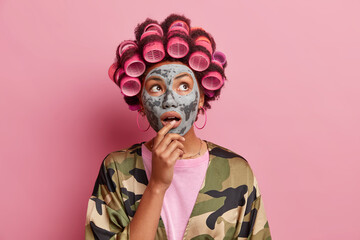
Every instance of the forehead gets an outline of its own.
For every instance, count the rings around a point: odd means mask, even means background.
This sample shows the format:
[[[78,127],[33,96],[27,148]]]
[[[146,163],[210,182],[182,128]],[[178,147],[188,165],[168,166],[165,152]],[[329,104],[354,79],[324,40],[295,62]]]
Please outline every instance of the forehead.
[[[157,67],[156,67],[149,72],[146,76],[145,80],[152,76],[159,76],[165,79],[171,80],[172,79],[177,75],[181,73],[187,73],[191,75],[194,80],[194,75],[191,69],[185,65],[181,64],[165,64]]]

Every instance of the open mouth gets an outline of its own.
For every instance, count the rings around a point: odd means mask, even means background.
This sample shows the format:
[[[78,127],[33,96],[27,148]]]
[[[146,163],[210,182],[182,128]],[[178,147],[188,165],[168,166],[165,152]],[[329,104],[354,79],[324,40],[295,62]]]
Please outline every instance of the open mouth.
[[[176,122],[173,128],[175,128],[179,126],[181,122],[181,117],[179,113],[172,111],[171,112],[167,112],[161,115],[160,119],[163,126],[167,125],[168,124],[172,121],[175,120]]]

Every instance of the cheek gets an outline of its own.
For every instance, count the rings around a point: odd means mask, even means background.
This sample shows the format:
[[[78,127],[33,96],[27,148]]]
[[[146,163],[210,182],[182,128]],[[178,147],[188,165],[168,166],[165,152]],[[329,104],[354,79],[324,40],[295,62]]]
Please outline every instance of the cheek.
[[[144,107],[145,107],[150,111],[155,108],[160,107],[161,101],[161,99],[157,97],[152,97],[145,94],[144,94],[142,98]]]
[[[191,115],[195,115],[196,116],[197,109],[198,103],[198,92],[193,92],[195,93],[191,95],[183,96],[183,97],[187,97],[186,100],[184,98],[185,102],[185,103],[181,105],[180,110],[184,112],[185,116],[185,121],[187,121],[189,120]]]
[[[143,99],[145,100],[143,104],[144,106],[146,115],[148,120],[150,124],[153,128],[156,131],[160,130],[161,127],[159,118],[161,114],[160,107],[161,102],[160,99],[154,97],[148,96],[144,96]]]
[[[161,108],[161,102],[162,104],[161,98],[148,96],[146,99],[146,102],[144,103],[144,107],[149,120],[151,120],[153,124],[157,123],[160,121],[159,119],[162,113]]]

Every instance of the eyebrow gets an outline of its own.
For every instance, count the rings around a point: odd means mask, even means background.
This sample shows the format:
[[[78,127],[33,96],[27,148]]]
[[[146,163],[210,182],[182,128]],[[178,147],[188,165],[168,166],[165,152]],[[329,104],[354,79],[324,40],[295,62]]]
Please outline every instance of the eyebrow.
[[[150,76],[148,80],[163,81],[163,79],[159,77],[155,76]],[[187,76],[191,77],[188,73],[184,73],[180,75],[175,77],[174,79],[179,79],[185,76]]]
[[[164,81],[159,77],[155,76],[151,76],[148,80],[162,81]]]
[[[174,78],[177,79],[181,78],[185,76],[189,76],[189,77],[191,76],[187,73],[185,73],[180,75]]]

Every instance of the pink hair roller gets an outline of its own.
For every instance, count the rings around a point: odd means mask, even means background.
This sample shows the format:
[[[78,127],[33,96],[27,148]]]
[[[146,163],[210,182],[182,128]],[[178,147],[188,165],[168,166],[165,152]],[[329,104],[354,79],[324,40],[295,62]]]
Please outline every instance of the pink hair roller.
[[[179,37],[172,37],[168,42],[168,44],[167,51],[170,56],[174,58],[181,58],[185,57],[188,53],[189,51],[189,47],[187,42],[181,38]]]
[[[210,72],[203,77],[201,83],[204,88],[208,90],[213,90],[213,91],[218,89],[222,86],[224,81],[222,75],[218,72],[212,71],[214,72]]]
[[[160,25],[155,23],[150,23],[152,24],[149,24],[145,27],[144,32],[144,33],[147,32],[158,32],[156,33],[160,36],[163,36],[163,31]]]
[[[213,52],[213,51],[210,40],[207,38],[203,36],[201,36],[197,38],[195,42],[195,45],[197,45],[205,47],[209,52],[211,55]]]
[[[138,78],[131,77],[127,76],[125,76],[121,79],[120,84],[120,86],[122,94],[126,96],[131,97],[136,95],[140,92],[141,88],[141,84]]]
[[[141,59],[139,55],[140,54],[135,54],[127,60],[125,61],[124,66],[125,71],[128,76],[133,77],[137,77],[141,75],[145,72],[146,67],[144,62]]]
[[[121,78],[125,73],[124,69],[122,68],[121,68],[117,70],[114,77],[116,78],[113,80],[119,87],[119,83]]]
[[[177,21],[175,21],[170,25],[169,30],[169,34],[171,34],[176,31],[180,31],[186,34],[187,36],[189,33],[189,27],[186,22],[179,20]]]
[[[200,51],[195,51],[197,52],[192,53],[189,59],[189,66],[194,70],[199,71],[203,71],[207,69],[208,68],[210,64],[210,60],[208,56],[204,53]]]
[[[223,69],[223,66],[219,61],[215,60],[211,60],[211,62],[218,66],[222,69]]]
[[[176,33],[181,33],[187,35],[189,34],[189,27],[185,22],[181,21],[176,21],[169,26],[168,37],[167,51],[170,56],[174,58],[182,58],[186,56],[188,54],[189,50],[189,46],[187,42],[183,39],[180,37],[176,37],[178,36],[171,37]]]
[[[133,48],[137,48],[137,46],[135,42],[134,41],[126,40],[127,41],[123,41],[120,45],[118,51],[120,58],[123,54],[123,53],[129,49]]]
[[[113,63],[109,68],[108,70],[108,74],[111,80],[113,80],[115,82],[113,78],[115,72],[117,68],[117,63]]]
[[[117,69],[116,65],[118,64],[115,63],[111,65],[108,72],[110,78],[115,84],[119,86],[119,81],[123,74],[125,73],[123,69],[122,68],[118,69]],[[115,72],[115,77],[114,75]]]
[[[143,53],[144,58],[147,62],[154,63],[161,61],[165,56],[165,51],[162,43],[160,42],[156,41],[147,44],[144,46]]]
[[[141,75],[145,72],[145,68],[146,68],[145,64],[140,57],[139,54],[136,53],[124,62],[124,69],[127,75],[133,77],[137,77]],[[128,40],[122,42],[119,47],[119,54],[120,58],[127,50],[134,48],[137,48],[136,42]]]
[[[213,55],[212,54],[212,59],[218,62],[219,62],[223,67],[226,62],[226,58],[225,54],[219,51],[215,51]]]
[[[154,41],[146,44],[143,49],[143,56],[146,61],[151,63],[155,63],[161,61],[165,56],[165,52],[164,47],[162,41]],[[161,27],[157,24],[154,23],[147,25],[140,39],[140,41],[146,37],[152,35],[157,35],[161,37],[163,36],[163,31]]]
[[[196,51],[190,56],[189,60],[189,64],[191,68],[197,71],[202,71],[206,70],[209,66],[210,64],[210,60],[208,56],[209,55],[207,55],[201,51]],[[212,48],[210,40],[208,38],[201,36],[195,40],[195,45],[200,46],[202,46],[208,50],[211,55],[212,53]]]

